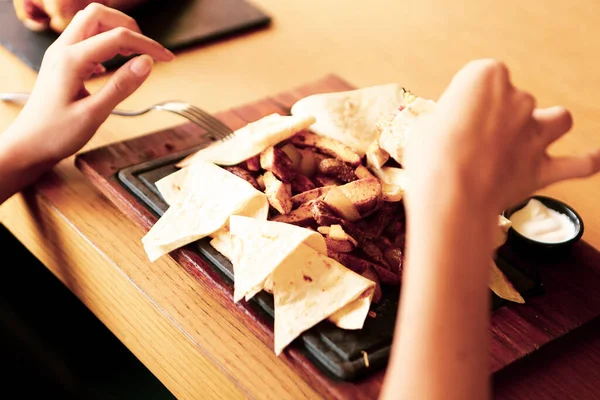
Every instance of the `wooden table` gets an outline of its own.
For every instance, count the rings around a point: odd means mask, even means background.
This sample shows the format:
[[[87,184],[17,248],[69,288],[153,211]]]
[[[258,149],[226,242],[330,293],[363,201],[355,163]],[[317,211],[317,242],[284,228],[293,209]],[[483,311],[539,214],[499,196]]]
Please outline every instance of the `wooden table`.
[[[427,0],[416,2],[392,1],[366,2],[253,0],[275,18],[271,29],[178,54],[176,62],[157,66],[146,84],[121,106],[134,109],[163,99],[181,98],[214,112],[294,87],[333,72],[358,86],[397,81],[421,96],[436,99],[457,69],[471,59],[492,56],[508,63],[515,84],[532,92],[542,106],[561,104],[573,110],[575,129],[551,149],[558,154],[578,153],[600,146],[600,119],[598,95],[600,91],[600,26],[596,23],[600,5],[597,1],[496,2]],[[143,232],[116,209],[77,171],[71,158],[64,161],[31,188],[7,201],[0,209],[0,219],[52,272],[58,276],[178,398],[320,398],[314,389],[294,373],[222,306],[197,286],[196,281],[168,257],[149,263],[140,242]],[[600,321],[595,321],[497,374],[494,379],[497,398],[600,398]],[[600,249],[600,175],[591,179],[559,184],[542,192],[568,202],[579,211],[586,223],[585,240]],[[158,112],[134,119],[110,117],[85,150],[182,123],[179,118]],[[5,49],[0,48],[0,91],[29,91],[36,75]],[[18,112],[18,108],[0,103],[0,129],[6,128]],[[104,84],[105,77],[89,83],[92,91]]]

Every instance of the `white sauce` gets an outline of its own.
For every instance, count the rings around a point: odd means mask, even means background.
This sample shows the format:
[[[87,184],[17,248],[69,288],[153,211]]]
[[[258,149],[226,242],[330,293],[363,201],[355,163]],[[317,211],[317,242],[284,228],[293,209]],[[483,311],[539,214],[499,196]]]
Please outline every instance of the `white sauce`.
[[[547,207],[537,199],[530,199],[527,205],[510,216],[510,220],[513,228],[522,235],[536,241],[547,243],[558,243],[566,241],[572,238],[576,235],[576,228],[572,221],[566,215]]]

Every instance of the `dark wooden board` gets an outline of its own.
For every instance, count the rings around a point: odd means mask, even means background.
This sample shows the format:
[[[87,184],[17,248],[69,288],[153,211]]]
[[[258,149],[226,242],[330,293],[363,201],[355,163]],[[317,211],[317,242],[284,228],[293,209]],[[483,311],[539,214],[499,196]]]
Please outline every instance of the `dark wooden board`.
[[[171,50],[176,51],[192,46],[207,44],[226,38],[268,26],[271,21],[271,17],[255,5],[245,0],[151,0],[127,12],[137,21],[142,32]],[[48,47],[59,36],[52,31],[34,32],[26,28],[16,16],[12,0],[0,0],[0,42],[35,71],[39,71],[44,53]],[[119,56],[103,64],[108,68],[115,69],[128,59]]]
[[[365,376],[385,366],[389,355],[399,296],[397,288],[384,288],[382,302],[370,308],[376,313],[377,318],[368,318],[362,330],[341,330],[328,321],[324,321],[303,334],[293,343],[304,351],[326,372],[339,379],[354,380]],[[119,180],[147,207],[160,217],[168,208],[154,183],[178,169],[174,165],[190,152],[186,151],[182,154],[178,153],[122,169],[118,173]],[[223,285],[227,285],[229,293],[233,293],[234,283],[233,267],[229,260],[211,246],[209,237],[195,242],[195,248],[207,261],[223,275]],[[267,319],[273,320],[274,316],[273,296],[267,292],[261,291],[253,297],[252,302],[268,315]],[[366,368],[361,350],[368,351],[370,367]]]
[[[399,295],[397,288],[384,286],[382,292],[383,296],[380,303],[371,305],[371,309],[375,314],[375,318],[367,318],[364,327],[360,330],[345,330],[336,327],[328,321],[324,321],[301,335],[296,341],[295,345],[301,348],[321,368],[327,373],[339,379],[352,380],[363,378],[384,367],[389,359],[396,320]],[[176,163],[198,148],[188,151],[172,154],[119,170],[118,178],[145,206],[153,211],[158,218],[169,208],[155,184],[158,180],[178,170]],[[514,266],[505,258],[499,256],[497,263],[520,293],[527,299],[543,293],[543,286],[536,270],[532,269],[522,271]],[[222,273],[226,284],[233,291],[234,274],[232,264],[222,255],[210,245],[210,239],[206,238],[196,242],[195,248],[211,265]],[[274,317],[273,295],[262,291],[251,300],[272,318]],[[507,302],[491,292],[493,310],[502,307]],[[362,351],[367,351],[369,360],[369,367],[365,366]],[[244,115],[245,118],[256,119],[257,115]],[[289,112],[281,108],[282,113]]]
[[[571,252],[560,259],[542,261],[530,255],[518,254],[505,245],[501,250],[503,258],[525,270],[538,270],[545,289],[544,295],[531,297],[525,305],[509,304],[492,312],[490,367],[495,372],[600,315],[600,253],[583,241],[574,246]],[[157,216],[118,180],[117,173],[124,168],[154,160],[207,143],[202,129],[187,124],[99,148],[77,155],[76,165],[88,179],[128,217],[147,230],[155,223]],[[268,346],[272,348],[273,339],[272,320],[254,303],[233,304],[231,287],[226,284],[223,275],[202,257],[192,244],[171,253],[172,257],[197,279],[198,283],[226,306],[238,317]],[[299,346],[291,346],[280,357],[291,366],[326,398],[341,399],[373,399],[379,393],[384,373],[382,369],[361,380],[350,382],[334,379],[319,368]],[[219,118],[234,129],[269,113],[288,109],[298,99],[310,94],[352,89],[352,85],[332,75],[312,83],[298,87],[292,90],[217,114]]]

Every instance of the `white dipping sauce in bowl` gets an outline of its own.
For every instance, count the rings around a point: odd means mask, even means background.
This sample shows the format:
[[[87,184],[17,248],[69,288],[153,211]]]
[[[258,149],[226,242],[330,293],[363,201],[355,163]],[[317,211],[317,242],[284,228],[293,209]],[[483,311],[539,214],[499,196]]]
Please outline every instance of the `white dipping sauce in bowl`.
[[[528,201],[526,206],[514,212],[509,218],[512,224],[512,228],[522,235],[528,238],[539,242],[548,243],[558,243],[565,242],[576,236],[577,232],[576,226],[568,216],[546,206],[537,199],[533,198]]]

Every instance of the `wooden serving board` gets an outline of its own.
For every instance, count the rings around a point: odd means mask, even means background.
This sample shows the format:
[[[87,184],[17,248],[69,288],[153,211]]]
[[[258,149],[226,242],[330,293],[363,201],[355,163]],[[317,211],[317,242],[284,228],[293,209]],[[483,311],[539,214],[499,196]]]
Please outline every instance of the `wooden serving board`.
[[[506,245],[500,250],[502,256],[516,266],[538,271],[544,286],[544,294],[528,299],[525,305],[508,304],[493,311],[490,330],[491,336],[490,366],[493,373],[600,315],[600,252],[583,241],[576,244],[568,255],[550,261],[537,259],[534,255],[519,254]],[[173,128],[105,146],[80,154],[76,158],[76,165],[91,182],[128,217],[148,231],[157,220],[157,216],[118,180],[118,172],[129,167],[179,153],[184,153],[195,147],[208,143],[204,131],[193,124],[184,124]],[[273,343],[273,329],[272,320],[250,303],[233,304],[231,286],[226,284],[223,276],[199,254],[193,246],[188,245],[169,254],[195,278],[203,289],[208,291],[245,323],[252,332],[271,348]],[[327,399],[375,399],[380,390],[385,370],[380,370],[362,379],[351,382],[334,379],[317,367],[302,350],[291,345],[280,357]],[[349,90],[355,88],[337,76],[331,75],[314,82],[297,87],[289,91],[219,113],[215,115],[234,129],[274,112],[286,114],[297,100],[310,94]]]
[[[172,51],[178,51],[193,46],[206,45],[225,38],[267,27],[271,21],[271,17],[255,5],[245,0],[153,0],[138,6],[127,13],[136,20],[142,32]],[[35,71],[39,71],[43,57],[47,49],[58,37],[57,33],[50,31],[37,32],[26,28],[16,15],[12,0],[0,0],[0,43]],[[131,57],[117,56],[103,64],[109,69],[116,69]]]

